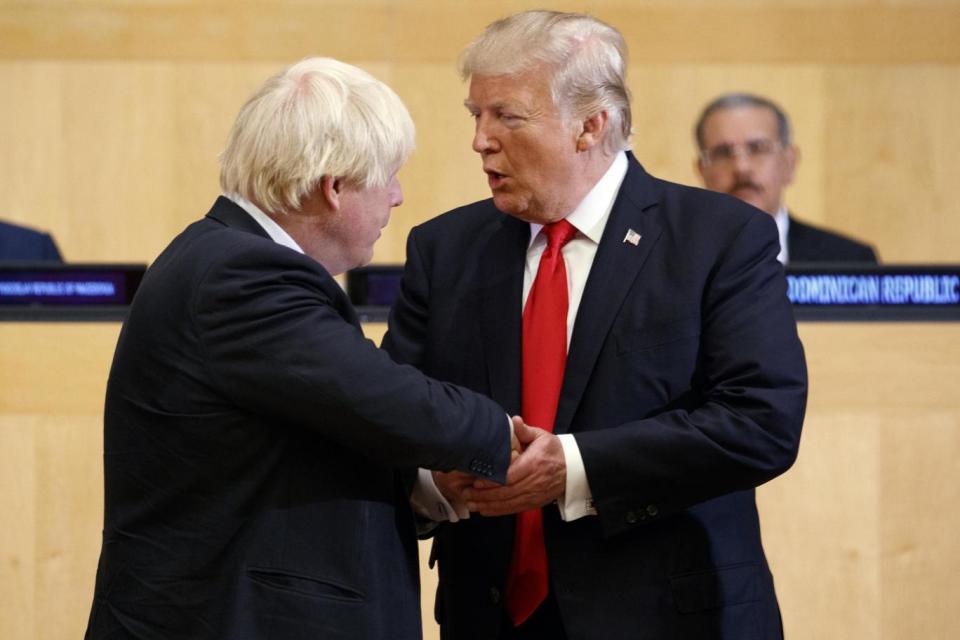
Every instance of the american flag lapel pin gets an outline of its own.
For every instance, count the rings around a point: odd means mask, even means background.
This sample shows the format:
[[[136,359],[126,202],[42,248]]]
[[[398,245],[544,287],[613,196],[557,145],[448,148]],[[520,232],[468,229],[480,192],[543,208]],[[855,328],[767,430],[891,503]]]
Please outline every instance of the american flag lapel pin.
[[[629,228],[623,240],[624,243],[629,243],[634,246],[638,246],[638,244],[642,237],[640,234],[631,228]]]

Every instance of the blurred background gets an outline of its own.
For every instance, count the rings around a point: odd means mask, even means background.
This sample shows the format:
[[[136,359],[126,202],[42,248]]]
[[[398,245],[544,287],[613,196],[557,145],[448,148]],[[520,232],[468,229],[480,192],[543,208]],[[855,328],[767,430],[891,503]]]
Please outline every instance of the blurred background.
[[[0,0],[0,219],[49,231],[70,262],[150,262],[180,229],[203,215],[219,192],[217,157],[241,103],[268,76],[306,55],[332,56],[363,67],[398,90],[417,123],[417,151],[400,175],[405,197],[375,251],[377,263],[402,263],[409,228],[452,207],[489,196],[479,161],[470,148],[473,124],[462,105],[467,90],[455,71],[458,52],[491,21],[518,10],[545,7],[543,2],[408,0]],[[789,113],[803,158],[786,202],[804,219],[869,241],[885,263],[960,263],[960,171],[960,0],[557,0],[547,8],[589,12],[619,28],[629,42],[634,124],[633,150],[646,169],[658,177],[698,186],[692,126],[704,104],[719,93],[745,90],[773,98]],[[955,638],[960,632],[952,610],[960,600],[956,505],[960,502],[960,410],[955,390],[960,358],[960,332],[951,324],[931,328],[809,325],[801,328],[811,368],[811,405],[798,467],[760,492],[765,537],[790,638]],[[102,491],[100,428],[104,386],[118,324],[61,324],[54,328],[26,323],[0,327],[0,518],[0,606],[0,639],[79,638],[87,620],[99,543]],[[426,638],[436,637],[430,622],[432,576],[424,576]],[[379,340],[383,326],[368,329]]]
[[[478,159],[470,149],[472,123],[461,104],[467,92],[454,67],[461,48],[492,20],[520,9],[544,6],[542,2],[403,0],[36,0],[25,2],[2,0],[0,4],[0,218],[51,231],[69,261],[151,261],[175,233],[205,212],[218,191],[217,156],[241,103],[268,75],[307,55],[329,55],[362,66],[394,87],[409,106],[418,128],[418,150],[401,175],[406,197],[378,247],[377,262],[401,262],[408,228],[449,208],[488,195]],[[786,201],[801,217],[873,242],[885,262],[960,262],[960,199],[956,195],[960,141],[960,3],[956,0],[563,0],[547,4],[556,9],[588,11],[620,28],[631,52],[629,83],[633,93],[635,154],[653,175],[697,185],[691,129],[701,107],[718,93],[741,90],[772,97],[791,115],[802,162]]]

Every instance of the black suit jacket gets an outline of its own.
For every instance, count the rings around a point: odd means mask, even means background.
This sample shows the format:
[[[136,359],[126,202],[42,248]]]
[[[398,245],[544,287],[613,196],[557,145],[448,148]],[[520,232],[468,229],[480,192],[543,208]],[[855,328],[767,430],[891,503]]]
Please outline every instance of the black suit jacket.
[[[753,488],[788,469],[797,453],[806,395],[805,364],[779,262],[777,233],[773,219],[731,197],[660,181],[646,174],[630,155],[629,168],[599,245],[573,330],[554,431],[575,434],[599,515],[562,523],[555,508],[544,508],[544,522],[551,583],[568,636],[573,640],[635,638],[774,638],[782,633],[772,580],[762,548]],[[429,374],[487,393],[512,413],[520,410],[521,293],[529,225],[497,211],[490,200],[457,209],[415,228],[409,237],[406,270],[384,345],[398,360],[413,363]],[[439,528],[434,545],[440,579],[436,607],[444,639],[495,639],[502,621],[503,590],[512,544],[514,517],[471,519]],[[636,247],[623,240],[629,228],[643,236]]]
[[[421,635],[415,526],[408,502],[408,470],[418,466],[469,471],[503,481],[509,461],[506,414],[494,402],[460,388],[427,379],[415,368],[397,365],[363,336],[354,312],[338,285],[316,261],[273,242],[241,208],[221,197],[207,216],[179,235],[147,271],[120,336],[107,387],[104,442],[105,523],[88,638],[199,639],[413,639]]]
[[[62,262],[61,255],[52,237],[48,234],[23,227],[0,221],[0,260],[21,261],[47,261]]]
[[[789,263],[818,262],[826,263],[837,262],[859,262],[876,264],[878,260],[874,250],[871,246],[837,233],[802,222],[791,214],[787,236]]]

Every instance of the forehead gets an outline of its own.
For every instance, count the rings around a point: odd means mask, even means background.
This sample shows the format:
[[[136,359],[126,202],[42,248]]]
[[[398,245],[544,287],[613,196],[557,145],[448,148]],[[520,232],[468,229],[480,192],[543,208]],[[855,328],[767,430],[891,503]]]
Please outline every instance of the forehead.
[[[554,106],[547,74],[535,70],[519,74],[507,75],[475,75],[471,77],[468,96],[464,103],[468,108],[487,109],[509,106],[540,110]]]
[[[717,110],[704,121],[704,141],[707,146],[723,143],[736,143],[758,138],[776,139],[778,135],[778,126],[775,113],[771,109],[761,106],[744,106]]]

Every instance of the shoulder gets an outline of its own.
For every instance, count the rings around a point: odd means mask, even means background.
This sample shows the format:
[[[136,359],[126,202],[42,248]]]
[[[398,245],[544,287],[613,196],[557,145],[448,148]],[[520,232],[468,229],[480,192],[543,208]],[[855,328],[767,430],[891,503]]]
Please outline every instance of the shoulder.
[[[285,284],[313,288],[327,289],[338,285],[320,264],[311,258],[274,242],[270,239],[245,230],[232,227],[208,217],[192,223],[172,241],[149,268],[142,287],[156,281],[166,286],[200,288],[208,291],[217,287],[237,287],[246,290],[255,286],[266,292],[274,285]]]
[[[26,227],[6,222],[0,221],[0,235],[9,238],[15,238],[19,240],[39,242],[49,238],[49,234]]]
[[[790,262],[815,261],[827,262],[832,261],[854,261],[877,262],[875,250],[869,245],[837,232],[825,229],[799,220],[791,212],[788,238],[790,245]]]
[[[630,152],[628,170],[618,194],[618,202],[631,208],[654,211],[671,226],[685,227],[691,232],[715,230],[719,228],[739,228],[752,220],[759,221],[760,227],[770,223],[775,229],[775,224],[770,216],[737,198],[721,193],[665,180],[648,173]]]
[[[773,217],[733,196],[696,187],[679,184],[649,176],[653,192],[656,197],[656,206],[665,227],[674,234],[683,238],[685,243],[693,241],[710,244],[723,244],[742,235],[761,237],[765,239],[778,237],[775,221]]]
[[[461,206],[441,214],[414,227],[414,232],[425,237],[440,236],[466,236],[496,225],[507,216],[496,208],[491,198]]]

